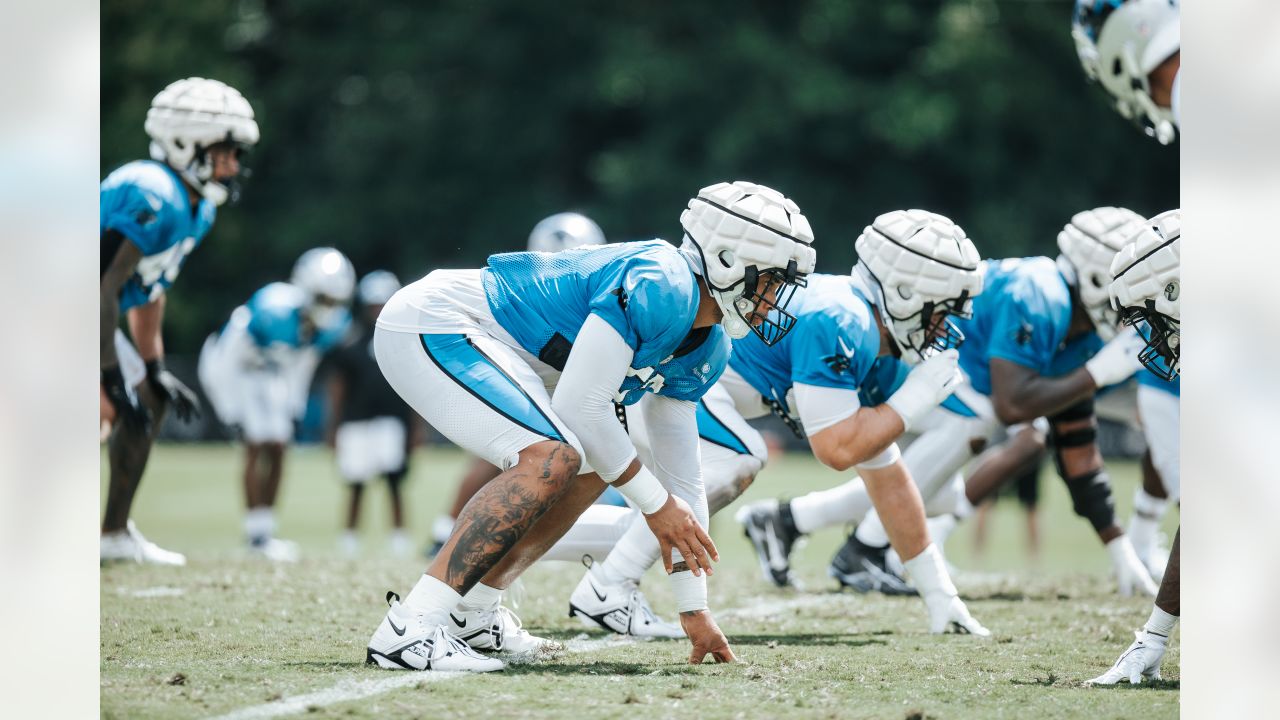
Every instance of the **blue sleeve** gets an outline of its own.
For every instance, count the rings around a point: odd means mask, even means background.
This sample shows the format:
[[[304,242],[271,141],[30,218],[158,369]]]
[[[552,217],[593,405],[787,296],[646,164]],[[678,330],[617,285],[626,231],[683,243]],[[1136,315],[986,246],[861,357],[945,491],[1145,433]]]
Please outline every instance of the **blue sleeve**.
[[[317,330],[313,344],[319,351],[324,352],[338,345],[346,335],[351,325],[351,316],[349,311],[344,308],[339,321],[334,323],[333,327]]]
[[[697,307],[698,298],[691,278],[678,277],[656,262],[629,262],[615,286],[602,290],[592,301],[590,310],[610,324],[637,354],[647,347],[665,349],[667,353],[673,351],[690,331]],[[646,364],[655,364],[664,358],[659,357]]]
[[[136,245],[144,257],[164,251],[169,234],[164,199],[159,195],[134,183],[125,183],[100,191],[101,230],[116,230]]]
[[[1053,358],[1058,340],[1048,317],[1048,309],[1034,299],[1011,293],[1007,300],[999,305],[991,327],[988,348],[988,357],[1003,359],[1043,373]]]
[[[300,328],[300,308],[284,304],[265,302],[255,302],[251,300],[248,306],[251,313],[247,331],[259,347],[266,347],[276,343],[282,343],[292,347],[301,347]]]
[[[791,332],[795,336],[790,338],[788,350],[792,369],[792,382],[815,386],[857,390],[874,363],[879,350],[879,336],[870,332],[864,318],[848,313],[813,313],[800,318]]]

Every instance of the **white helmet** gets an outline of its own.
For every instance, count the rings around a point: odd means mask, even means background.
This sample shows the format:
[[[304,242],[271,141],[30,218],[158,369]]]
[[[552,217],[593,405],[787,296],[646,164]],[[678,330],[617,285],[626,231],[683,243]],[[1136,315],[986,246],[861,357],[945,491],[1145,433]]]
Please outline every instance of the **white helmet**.
[[[785,311],[797,287],[805,284],[804,276],[813,271],[816,259],[811,226],[794,201],[767,187],[744,181],[721,183],[702,188],[679,217],[685,233],[681,249],[699,268],[711,294],[723,313],[722,323],[729,337],[739,339],[753,331],[769,346],[782,338],[795,323],[795,317]],[[763,292],[758,289],[761,278],[767,279]]]
[[[1110,340],[1117,333],[1120,317],[1111,307],[1108,289],[1111,281],[1110,268],[1115,255],[1142,225],[1144,218],[1131,210],[1112,207],[1101,207],[1077,213],[1058,235],[1057,241],[1060,252],[1057,261],[1059,270],[1075,290],[1097,333],[1104,340]]]
[[[343,313],[353,294],[356,280],[354,268],[344,254],[333,248],[322,247],[307,250],[295,263],[289,282],[310,294],[309,315],[318,327],[325,328],[332,327]]]
[[[367,306],[372,305],[383,305],[402,287],[400,282],[394,274],[385,270],[376,270],[367,274],[358,283],[358,296],[360,303]]]
[[[942,350],[958,346],[964,337],[949,319],[950,315],[969,316],[972,298],[982,292],[983,278],[978,269],[981,256],[962,228],[943,215],[912,208],[880,215],[855,241],[857,260],[853,270],[878,294],[877,303],[881,318],[890,331],[905,361],[911,364],[920,363],[928,349]]]
[[[213,178],[213,165],[206,151],[212,145],[229,142],[245,147],[257,144],[259,132],[251,106],[237,90],[217,80],[194,77],[172,82],[154,98],[143,128],[151,139],[150,154],[153,159],[167,163],[187,181],[200,190],[205,198],[218,205],[223,204],[235,190]]]
[[[1111,266],[1112,282],[1109,289],[1112,305],[1121,315],[1125,323],[1136,327],[1148,343],[1138,355],[1143,364],[1157,376],[1170,380],[1180,373],[1180,209],[1168,211],[1152,218],[1132,237],[1130,243],[1117,253]]]
[[[1180,49],[1179,0],[1077,0],[1073,19],[1072,34],[1080,61],[1088,78],[1099,82],[1112,97],[1121,115],[1132,120],[1163,144],[1170,144],[1178,135],[1172,109],[1158,106],[1150,96],[1149,74]]]
[[[528,251],[554,252],[586,245],[602,245],[606,243],[606,239],[599,225],[584,215],[573,212],[565,212],[548,216],[535,225],[528,239]]]

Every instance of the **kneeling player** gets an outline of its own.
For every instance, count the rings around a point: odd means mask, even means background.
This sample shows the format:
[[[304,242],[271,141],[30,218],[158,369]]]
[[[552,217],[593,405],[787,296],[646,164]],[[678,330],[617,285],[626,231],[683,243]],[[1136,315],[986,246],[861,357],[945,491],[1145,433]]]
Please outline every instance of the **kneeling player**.
[[[1152,218],[1132,243],[1117,254],[1111,268],[1114,279],[1109,289],[1113,304],[1127,323],[1138,328],[1147,342],[1137,357],[1151,374],[1162,381],[1172,381],[1180,377],[1180,210],[1172,210]],[[1135,685],[1145,679],[1160,679],[1160,664],[1180,613],[1180,587],[1179,532],[1175,538],[1150,617],[1134,641],[1107,672],[1091,680],[1087,684],[1110,685],[1126,680]]]
[[[930,542],[920,497],[894,441],[946,396],[959,377],[954,346],[961,339],[948,318],[967,313],[971,298],[982,291],[978,252],[961,228],[940,215],[914,209],[881,215],[855,242],[859,260],[851,276],[814,275],[795,295],[797,330],[772,348],[753,336],[735,341],[729,369],[698,406],[704,476],[713,513],[726,506],[744,491],[767,459],[764,440],[744,419],[776,413],[796,432],[807,434],[816,459],[837,470],[858,467],[876,505],[884,509],[892,540],[923,590],[933,633],[951,630],[986,635],[990,633],[970,615],[950,579],[938,548]],[[655,619],[635,587],[642,575],[660,556],[656,542],[643,526],[635,523],[601,563],[589,569],[570,599],[570,612],[612,631],[637,635],[662,635],[670,626]],[[790,582],[787,565],[774,562],[787,551],[771,546],[773,514],[746,512],[745,522],[767,580]],[[862,391],[879,358],[897,365],[900,357],[916,364],[901,388],[889,398],[870,398]],[[631,412],[627,422],[639,445],[658,448],[665,440]]]
[[[374,338],[378,362],[392,387],[434,427],[460,446],[504,470],[466,504],[448,541],[401,605],[389,592],[390,608],[368,643],[367,661],[391,669],[491,671],[503,668],[501,661],[476,654],[471,648],[521,651],[542,648],[500,604],[501,591],[553,544],[610,482],[641,510],[659,542],[697,663],[709,652],[719,660],[733,660],[732,652],[707,608],[704,572],[718,555],[705,529],[707,509],[698,456],[696,402],[724,371],[730,337],[754,332],[770,345],[785,337],[796,320],[786,310],[795,288],[815,265],[810,226],[794,203],[766,187],[743,182],[705,187],[680,218],[687,232],[681,250],[659,240],[545,253],[514,253],[491,256],[486,269],[434,272],[396,294],[380,316]],[[652,428],[663,436],[652,471],[643,467],[615,412],[615,403],[638,404]],[[673,360],[695,355],[696,383],[666,383]]]

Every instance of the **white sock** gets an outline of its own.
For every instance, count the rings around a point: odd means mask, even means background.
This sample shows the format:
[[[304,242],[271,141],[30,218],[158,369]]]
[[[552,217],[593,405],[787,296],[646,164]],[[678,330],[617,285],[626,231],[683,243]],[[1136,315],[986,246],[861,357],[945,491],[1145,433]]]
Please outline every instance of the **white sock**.
[[[1147,632],[1160,635],[1167,639],[1171,634],[1179,617],[1169,614],[1157,606],[1153,606],[1152,613],[1144,627]]]
[[[438,616],[443,625],[444,615],[457,608],[462,596],[459,593],[442,581],[424,573],[404,600],[403,604],[408,608],[418,611]]]
[[[583,512],[568,531],[540,559],[581,562],[584,555],[589,555],[597,562],[605,561],[629,528],[633,518],[639,520],[638,513],[628,507],[594,504]]]
[[[605,583],[613,585],[621,584],[627,581],[639,582],[647,570],[660,559],[660,545],[644,520],[637,514],[627,530],[604,562],[595,567],[596,577]]]
[[[822,528],[858,521],[873,507],[863,481],[856,478],[829,490],[813,492],[791,500],[790,505],[792,516],[797,529],[802,533],[807,534]]]
[[[484,610],[497,608],[501,601],[503,591],[478,582],[461,600],[458,607],[464,610]]]
[[[1156,498],[1150,495],[1140,487],[1135,490],[1134,497],[1134,512],[1130,520],[1128,531],[1133,545],[1141,557],[1145,557],[1154,544],[1160,521],[1167,509],[1169,503],[1166,499]]]
[[[448,540],[452,532],[455,521],[455,519],[447,515],[440,515],[434,521],[432,527],[432,537],[433,541],[443,543]]]
[[[855,532],[856,539],[865,544],[872,547],[885,547],[889,545],[889,538],[877,513],[873,508],[858,525]]]
[[[344,554],[350,557],[358,554],[359,548],[359,541],[356,533],[352,530],[345,530],[340,537],[340,546]]]
[[[266,539],[274,536],[275,530],[275,520],[273,508],[263,506],[247,509],[244,520],[244,527],[246,535],[251,539]]]
[[[404,557],[411,553],[412,546],[412,542],[407,533],[402,529],[393,529],[390,536],[389,543],[391,554],[397,557]]]
[[[950,514],[946,514],[926,519],[926,523],[930,539],[936,545],[941,549],[944,546],[947,539],[957,525],[957,521],[956,517]]]

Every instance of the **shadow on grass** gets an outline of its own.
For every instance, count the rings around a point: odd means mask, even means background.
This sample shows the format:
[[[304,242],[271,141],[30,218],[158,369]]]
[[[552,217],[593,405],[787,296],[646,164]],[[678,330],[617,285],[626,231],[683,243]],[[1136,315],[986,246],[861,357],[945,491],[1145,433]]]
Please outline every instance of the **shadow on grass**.
[[[304,668],[316,670],[323,670],[327,669],[337,671],[348,671],[365,667],[367,666],[364,660],[354,660],[352,661],[294,661],[281,663],[284,667]]]
[[[556,675],[563,676],[574,675],[578,676],[587,675],[610,676],[627,675],[642,676],[681,676],[699,673],[698,667],[685,664],[657,665],[653,663],[604,661],[582,662],[568,662],[559,659],[555,660],[515,664],[509,664],[505,670],[503,675]]]
[[[1127,690],[1136,691],[1146,690],[1157,691],[1176,691],[1180,689],[1180,680],[1163,680],[1145,681],[1137,685],[1133,685],[1126,682],[1108,686],[1089,686],[1089,689],[1123,691]]]

